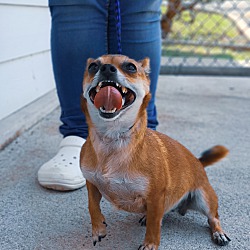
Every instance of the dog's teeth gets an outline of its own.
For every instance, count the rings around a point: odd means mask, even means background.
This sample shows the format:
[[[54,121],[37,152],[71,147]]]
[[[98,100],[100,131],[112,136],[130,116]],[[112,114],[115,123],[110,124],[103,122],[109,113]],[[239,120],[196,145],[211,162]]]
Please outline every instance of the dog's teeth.
[[[118,83],[116,83],[116,86],[120,88],[123,87]]]
[[[122,93],[126,94],[127,93],[127,89],[126,88],[122,86]]]
[[[101,89],[102,86],[102,83],[101,81],[98,85]]]
[[[102,107],[100,107],[100,111],[104,113],[106,112],[104,108]]]
[[[96,89],[97,94],[100,90],[100,86],[97,86]]]
[[[106,111],[104,107],[100,107],[100,111],[103,113],[115,113],[117,109],[116,108],[112,108],[114,109],[108,111],[107,109]]]
[[[122,106],[124,106],[125,102],[125,98],[122,98]]]

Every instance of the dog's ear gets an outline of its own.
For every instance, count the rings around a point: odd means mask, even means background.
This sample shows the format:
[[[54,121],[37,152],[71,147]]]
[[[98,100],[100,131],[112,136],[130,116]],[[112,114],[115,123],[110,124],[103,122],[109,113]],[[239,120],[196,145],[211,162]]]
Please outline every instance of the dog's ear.
[[[150,73],[150,59],[147,57],[142,60],[140,61],[139,62],[143,68],[146,75],[148,76]]]

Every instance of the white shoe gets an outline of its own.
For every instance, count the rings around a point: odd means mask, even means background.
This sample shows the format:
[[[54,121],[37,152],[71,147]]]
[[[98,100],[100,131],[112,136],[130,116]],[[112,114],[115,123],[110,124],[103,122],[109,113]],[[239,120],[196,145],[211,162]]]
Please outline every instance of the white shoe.
[[[84,177],[80,168],[80,153],[82,145],[85,143],[85,139],[77,136],[66,136],[62,141],[59,146],[59,150],[55,157],[54,157],[43,165],[40,168],[38,172],[38,180],[40,184],[44,187],[51,189],[62,191],[73,190],[80,188],[86,184],[86,181]]]

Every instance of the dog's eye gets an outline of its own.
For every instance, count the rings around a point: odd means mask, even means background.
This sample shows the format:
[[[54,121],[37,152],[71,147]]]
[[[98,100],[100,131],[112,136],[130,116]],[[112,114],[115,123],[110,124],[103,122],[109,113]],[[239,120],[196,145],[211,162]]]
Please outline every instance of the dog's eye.
[[[99,69],[99,65],[97,63],[93,62],[89,65],[88,70],[88,72],[93,74],[97,73],[97,72]]]
[[[136,73],[137,71],[137,70],[136,66],[132,63],[125,63],[123,66],[124,70],[130,73]]]

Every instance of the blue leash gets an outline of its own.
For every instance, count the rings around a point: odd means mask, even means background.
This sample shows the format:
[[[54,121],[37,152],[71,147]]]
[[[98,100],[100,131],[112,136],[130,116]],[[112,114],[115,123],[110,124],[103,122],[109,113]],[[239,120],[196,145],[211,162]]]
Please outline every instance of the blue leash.
[[[117,50],[118,54],[122,54],[121,39],[121,17],[120,8],[120,4],[119,0],[115,0],[115,6],[116,22],[116,27],[117,43]]]

